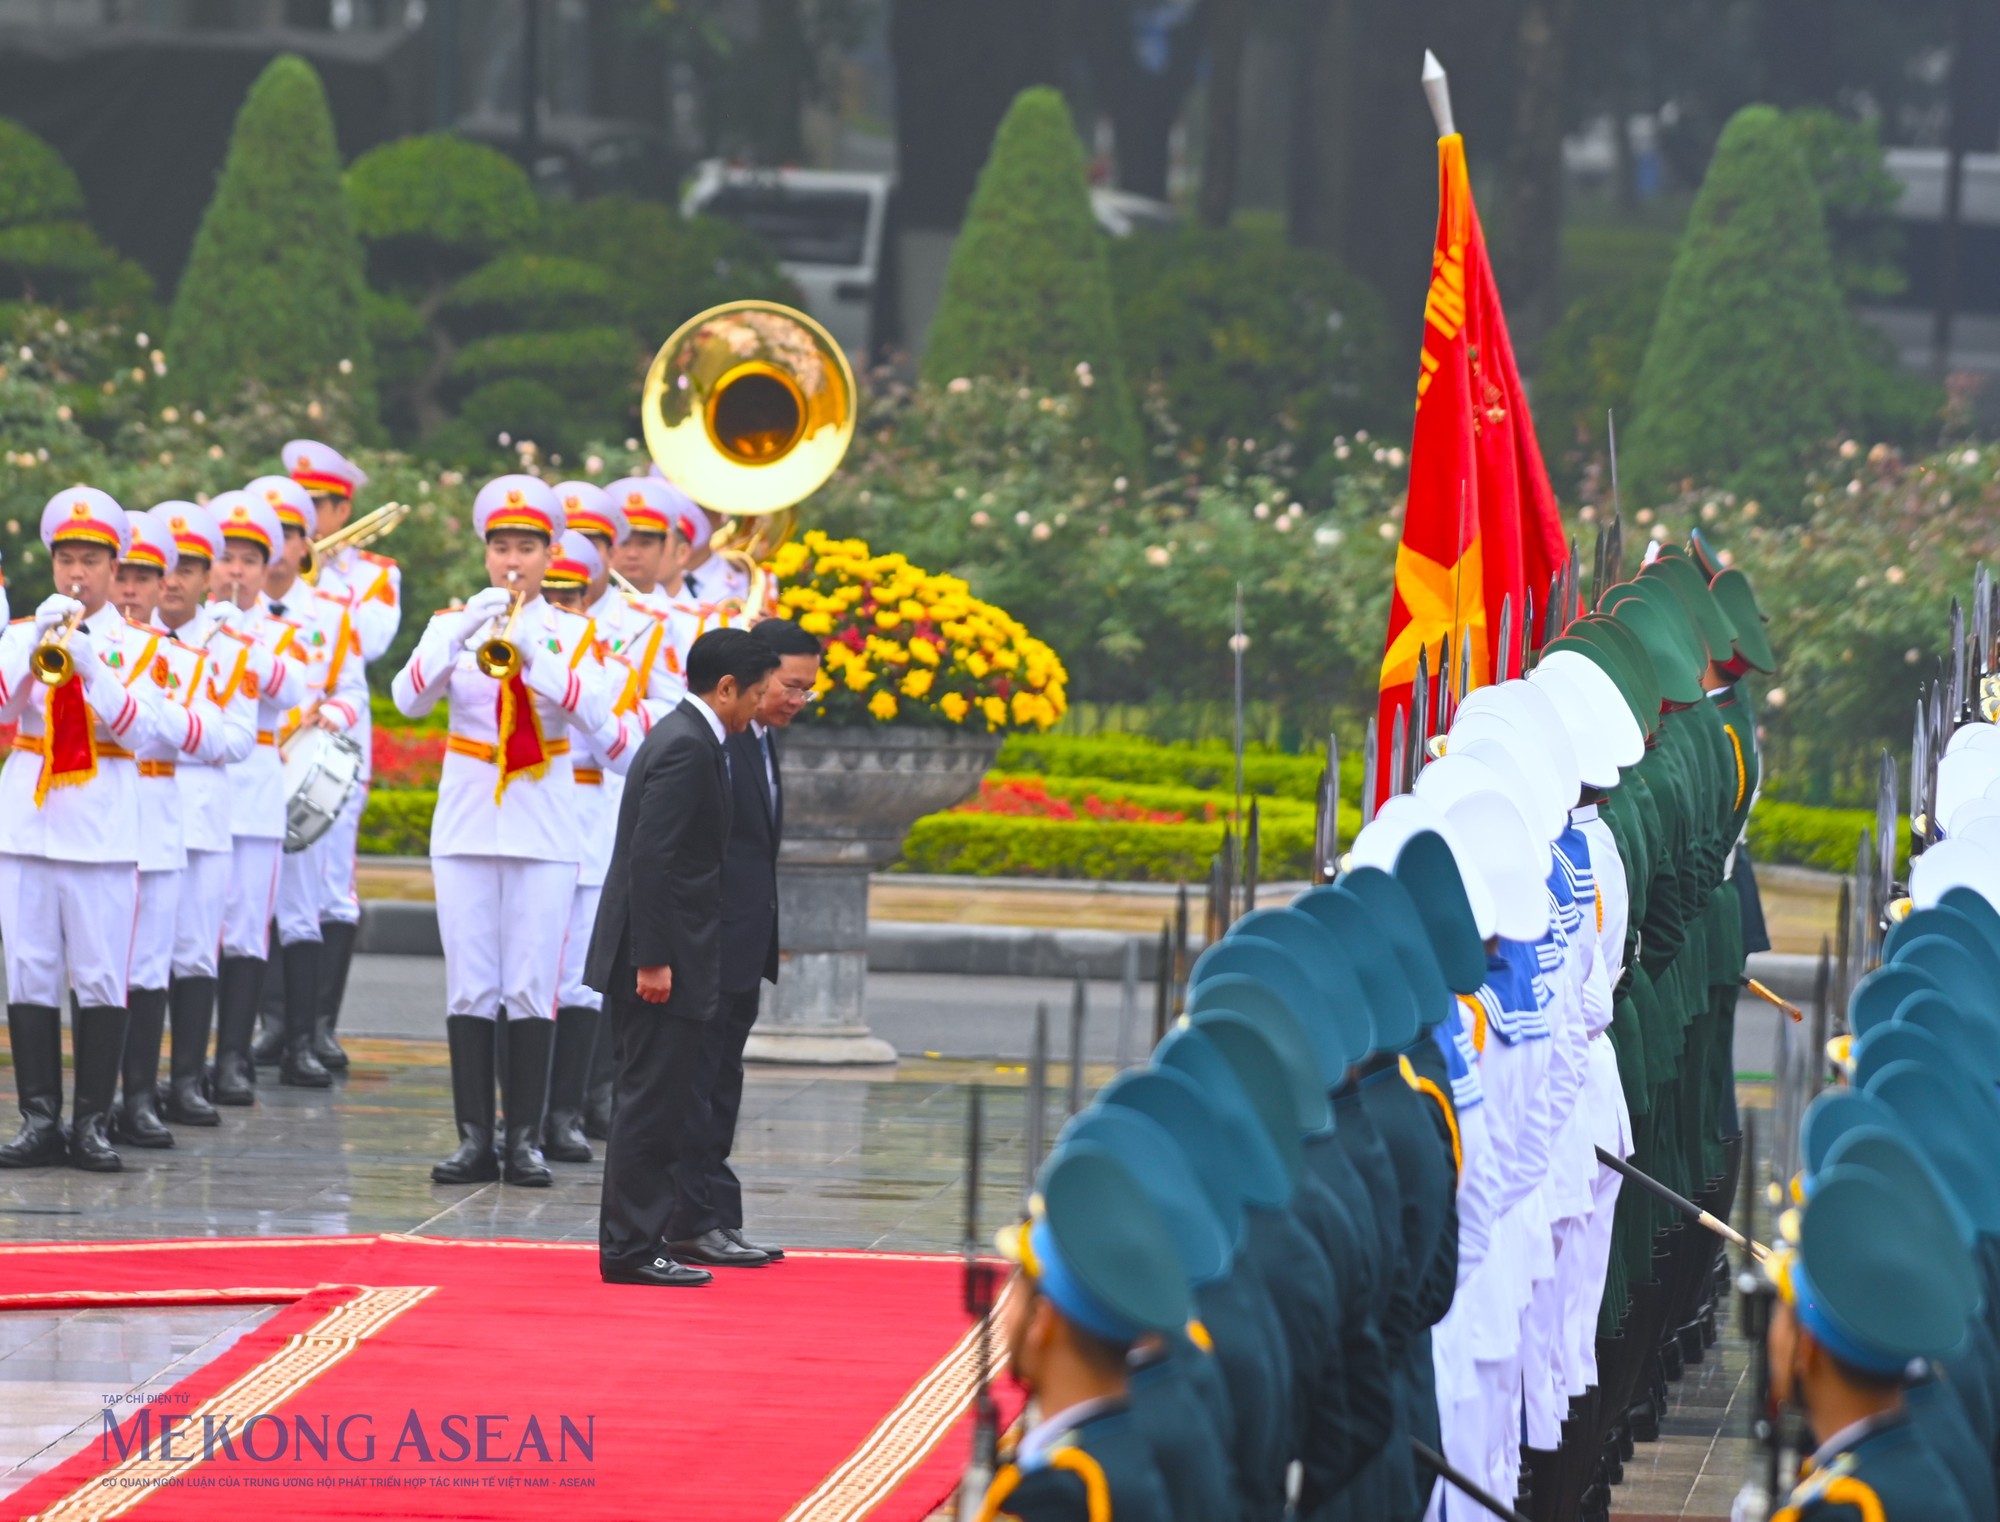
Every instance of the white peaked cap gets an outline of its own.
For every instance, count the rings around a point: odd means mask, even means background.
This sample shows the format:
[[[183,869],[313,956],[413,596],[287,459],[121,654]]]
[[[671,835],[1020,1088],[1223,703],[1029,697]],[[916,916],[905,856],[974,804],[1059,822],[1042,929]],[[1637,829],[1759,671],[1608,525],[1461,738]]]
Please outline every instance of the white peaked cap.
[[[2000,910],[2000,857],[1977,841],[1946,839],[1928,848],[1912,862],[1910,872],[1910,894],[1914,907],[1920,909],[1934,906],[1952,887],[1967,886]]]
[[[1582,781],[1600,789],[1616,786],[1619,769],[1637,764],[1645,754],[1645,735],[1613,680],[1601,668],[1578,651],[1562,650],[1546,653],[1526,681],[1549,698],[1556,709],[1575,751]]]
[[[1546,744],[1519,721],[1492,709],[1455,720],[1446,742],[1446,756],[1477,746],[1483,756],[1498,750],[1511,760],[1513,770],[1507,791],[1516,801],[1529,806],[1528,818],[1536,834],[1552,841],[1567,825],[1569,809],[1577,803],[1578,792],[1573,788],[1565,790],[1559,768]]]
[[[1967,819],[1963,817],[1973,808],[1990,803],[1983,799],[1963,807],[1954,818],[1955,822],[1963,819],[1963,823],[1949,832],[1948,838],[1979,846],[2000,863],[2000,810]]]
[[[1483,940],[1498,934],[1496,908],[1482,876],[1473,868],[1471,854],[1443,812],[1417,796],[1405,794],[1389,798],[1371,821],[1357,836],[1350,854],[1350,865],[1375,867],[1393,874],[1395,862],[1408,839],[1427,830],[1436,833],[1444,840],[1458,868],[1479,935]]]
[[[1548,847],[1536,845],[1513,802],[1497,790],[1473,790],[1460,795],[1444,809],[1445,815],[1465,844],[1473,873],[1482,878],[1495,906],[1496,933],[1510,940],[1533,942],[1545,935],[1549,926],[1550,901],[1545,879]]]
[[[1453,802],[1471,792],[1499,791],[1515,808],[1528,834],[1539,842],[1539,858],[1547,871],[1547,837],[1540,834],[1545,805],[1532,793],[1525,791],[1517,770],[1500,769],[1475,756],[1450,753],[1426,766],[1416,782],[1416,795],[1438,809],[1447,811]]]
[[[1948,737],[1943,755],[1953,755],[1963,750],[1972,749],[1989,751],[2000,751],[2000,726],[1981,720],[1975,720],[1962,725]]]
[[[1979,820],[1990,817],[2000,817],[2000,798],[1983,795],[1960,804],[1948,820],[1941,821],[1946,837],[1957,838]]]
[[[1938,821],[1950,820],[1963,803],[1986,794],[1990,786],[2000,779],[2000,753],[1979,748],[1963,748],[1957,752],[1944,755],[1937,765],[1935,816]]]

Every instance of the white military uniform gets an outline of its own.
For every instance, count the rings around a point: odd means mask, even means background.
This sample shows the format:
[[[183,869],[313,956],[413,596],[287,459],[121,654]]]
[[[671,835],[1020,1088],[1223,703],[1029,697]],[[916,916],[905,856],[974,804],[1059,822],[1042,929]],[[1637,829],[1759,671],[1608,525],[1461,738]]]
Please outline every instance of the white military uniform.
[[[501,683],[480,670],[469,642],[484,637],[459,609],[436,614],[392,689],[399,711],[420,718],[443,700],[449,704],[450,728],[432,827],[431,852],[446,965],[448,1013],[493,1019],[504,1004],[511,1018],[553,1018],[571,899],[582,855],[571,731],[596,732],[611,719],[611,698],[588,618],[553,608],[537,593],[523,608],[515,629],[532,713],[513,715],[513,734],[526,719],[539,729],[541,761],[534,771],[499,774]]]
[[[303,706],[287,714],[279,732],[281,764],[284,744],[290,737],[322,715],[332,727],[366,744],[369,701],[359,642],[348,604],[337,594],[298,583],[286,600],[288,612],[297,614],[298,632],[289,648],[303,655],[307,693]],[[352,881],[352,840],[343,840],[336,827],[302,851],[285,854],[281,868],[277,920],[280,944],[322,940],[321,920],[338,917],[327,912],[329,880]],[[350,796],[343,818],[355,804]]]
[[[357,646],[348,657],[360,685],[355,719],[348,731],[362,748],[362,778],[334,825],[323,838],[318,856],[323,869],[321,919],[359,923],[360,905],[354,879],[358,834],[372,776],[372,713],[367,699],[366,668],[386,654],[401,625],[400,569],[394,561],[367,551],[347,549],[331,553],[320,564],[314,585],[322,595],[341,599]]]

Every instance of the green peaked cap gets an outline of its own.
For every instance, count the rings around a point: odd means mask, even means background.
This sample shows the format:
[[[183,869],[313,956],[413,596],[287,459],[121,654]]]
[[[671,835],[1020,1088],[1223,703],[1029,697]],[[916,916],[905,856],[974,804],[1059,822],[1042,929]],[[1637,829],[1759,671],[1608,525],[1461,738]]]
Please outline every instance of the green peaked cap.
[[[1710,582],[1710,591],[1715,601],[1729,619],[1733,633],[1733,645],[1737,657],[1758,671],[1768,674],[1776,671],[1777,661],[1766,630],[1766,619],[1755,597],[1749,579],[1740,570],[1724,569]]]

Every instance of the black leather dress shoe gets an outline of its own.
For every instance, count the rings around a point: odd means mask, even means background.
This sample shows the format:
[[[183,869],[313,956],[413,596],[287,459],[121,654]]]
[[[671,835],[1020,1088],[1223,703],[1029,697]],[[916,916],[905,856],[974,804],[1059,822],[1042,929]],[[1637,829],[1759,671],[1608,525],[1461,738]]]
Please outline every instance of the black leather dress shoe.
[[[666,1242],[667,1251],[677,1258],[713,1267],[761,1267],[772,1261],[766,1253],[740,1245],[721,1229],[713,1229],[693,1239]]]
[[[711,1283],[713,1276],[708,1270],[679,1263],[672,1257],[662,1253],[641,1264],[617,1264],[600,1261],[600,1274],[604,1283],[648,1285],[662,1287],[695,1287]]]
[[[754,1243],[747,1240],[739,1228],[723,1228],[723,1234],[738,1246],[752,1252],[761,1253],[771,1262],[782,1261],[785,1256],[784,1248]]]

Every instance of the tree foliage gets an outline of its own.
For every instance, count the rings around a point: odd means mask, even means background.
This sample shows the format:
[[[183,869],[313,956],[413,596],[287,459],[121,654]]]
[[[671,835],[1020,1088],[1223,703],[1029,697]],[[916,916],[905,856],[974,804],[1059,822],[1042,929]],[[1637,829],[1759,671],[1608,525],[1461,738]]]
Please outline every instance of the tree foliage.
[[[307,390],[340,375],[369,415],[373,412],[372,353],[364,323],[364,277],[361,251],[341,184],[340,163],[324,88],[310,64],[293,54],[275,59],[254,82],[237,117],[217,191],[202,220],[175,299],[167,335],[175,361],[175,391],[193,403],[220,407],[253,382],[282,391]]]
[[[75,176],[53,147],[20,125],[0,118],[0,298],[137,310],[150,301],[153,285],[144,271],[105,245],[86,222],[84,197]]]
[[[1388,346],[1388,326],[1379,296],[1326,256],[1290,246],[1276,225],[1239,226],[1222,230],[1192,228],[1172,234],[1140,233],[1113,242],[1111,264],[1125,371],[1134,385],[1161,393],[1166,411],[1189,437],[1217,449],[1229,438],[1288,438],[1302,457],[1317,457],[1342,432],[1393,426],[1407,416],[1409,379]]]
[[[1767,106],[1742,109],[1726,128],[1692,211],[1635,387],[1636,414],[1626,463],[1629,480],[1648,493],[1672,492],[1687,477],[1769,499],[1780,498],[1813,448],[1855,417],[1858,405],[1858,365],[1850,325],[1835,278],[1821,208],[1796,137],[1781,113]]]
[[[938,386],[959,378],[984,377],[1053,389],[1071,387],[1080,373],[1090,376],[1088,409],[1094,440],[1112,460],[1136,466],[1140,452],[1138,423],[1124,371],[1105,253],[1105,239],[1091,212],[1083,153],[1061,95],[1041,86],[1019,94],[998,130],[946,272],[943,295],[923,359],[922,378]]]

